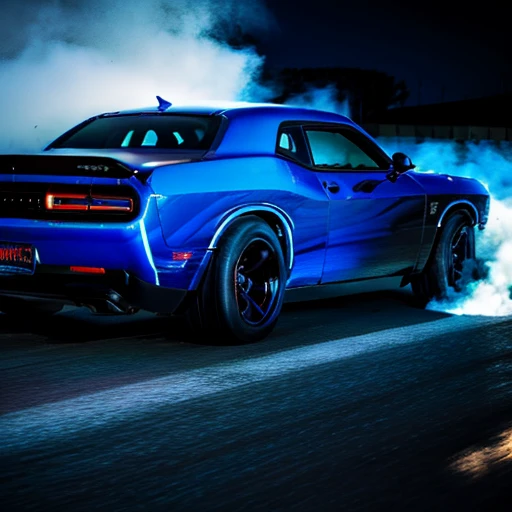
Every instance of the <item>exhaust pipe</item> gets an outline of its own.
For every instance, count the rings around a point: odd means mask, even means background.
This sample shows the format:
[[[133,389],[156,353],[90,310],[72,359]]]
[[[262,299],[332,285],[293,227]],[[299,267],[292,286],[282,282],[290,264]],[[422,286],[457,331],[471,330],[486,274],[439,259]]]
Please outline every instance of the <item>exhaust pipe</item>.
[[[98,291],[97,289],[91,290],[91,294],[84,294],[84,286],[75,287],[70,285],[69,290],[69,295],[77,305],[88,307],[94,313],[131,315],[136,313],[140,310],[126,301],[120,294],[113,290],[109,289]]]

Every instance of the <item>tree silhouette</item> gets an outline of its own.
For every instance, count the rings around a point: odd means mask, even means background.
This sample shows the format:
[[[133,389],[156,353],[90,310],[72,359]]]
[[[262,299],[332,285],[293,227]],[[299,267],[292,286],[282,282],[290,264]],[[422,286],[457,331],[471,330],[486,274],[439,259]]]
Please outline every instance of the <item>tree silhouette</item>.
[[[273,89],[279,92],[270,100],[277,103],[284,103],[294,96],[306,93],[313,88],[335,87],[337,92],[337,99],[340,103],[348,100],[353,119],[358,122],[370,122],[378,120],[379,116],[391,108],[403,106],[410,93],[404,81],[396,81],[394,77],[380,71],[355,68],[326,67],[324,68],[287,68],[277,71],[266,70],[263,79],[266,85],[272,85]]]
[[[335,88],[338,102],[348,101],[351,114],[354,121],[361,123],[378,122],[380,117],[391,108],[403,107],[410,94],[404,80],[396,81],[395,77],[381,71],[355,68],[329,67],[288,68],[272,69],[265,63],[261,74],[260,81],[267,89],[274,92],[274,96],[265,99],[275,103],[285,103],[295,96],[311,92],[312,89]],[[260,55],[264,56],[260,39],[250,32],[245,30],[239,23],[224,23],[218,24],[209,36],[226,43],[235,50],[250,49]]]

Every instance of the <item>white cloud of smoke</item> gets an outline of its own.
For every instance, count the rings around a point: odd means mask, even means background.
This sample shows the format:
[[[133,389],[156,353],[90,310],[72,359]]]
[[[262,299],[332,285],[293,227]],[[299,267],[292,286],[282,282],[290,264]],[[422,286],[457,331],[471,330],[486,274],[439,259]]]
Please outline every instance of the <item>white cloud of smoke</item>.
[[[338,91],[335,85],[331,85],[321,88],[309,88],[305,93],[293,96],[285,103],[294,106],[311,108],[315,109],[328,111],[343,115],[350,118],[350,108],[348,98],[341,102],[337,98]]]
[[[461,294],[455,294],[444,302],[431,301],[429,308],[456,314],[466,314],[496,316],[512,315],[512,143],[486,141],[458,143],[451,141],[427,141],[417,144],[413,141],[404,139],[379,140],[390,152],[401,151],[409,155],[420,171],[430,170],[460,176],[476,178],[485,184],[491,193],[491,205],[488,224],[483,232],[476,231],[477,256],[482,262],[487,271],[482,279],[470,284],[466,292]]]
[[[256,31],[273,22],[261,1],[242,2],[235,0],[91,0],[26,0],[22,2],[3,0],[0,10],[0,31],[5,42],[0,49],[0,153],[39,150],[59,134],[86,118],[101,112],[153,105],[157,94],[175,103],[202,100],[258,100],[265,93],[256,86],[263,59],[250,48],[235,50],[211,34],[221,27],[243,25],[246,29]]]

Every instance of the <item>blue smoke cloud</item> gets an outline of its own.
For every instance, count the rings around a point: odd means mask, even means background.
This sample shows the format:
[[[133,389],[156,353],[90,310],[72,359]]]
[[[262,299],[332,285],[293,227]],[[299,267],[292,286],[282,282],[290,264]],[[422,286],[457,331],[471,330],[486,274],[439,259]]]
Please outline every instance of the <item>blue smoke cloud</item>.
[[[476,233],[477,255],[487,272],[484,278],[470,284],[465,293],[455,294],[444,302],[433,301],[428,308],[456,314],[465,314],[499,316],[512,314],[512,143],[505,141],[456,142],[448,140],[431,140],[418,143],[410,139],[389,139],[378,140],[389,153],[401,151],[409,155],[419,171],[427,172],[431,171],[478,179],[486,185],[491,195],[491,206],[488,224],[484,231]]]

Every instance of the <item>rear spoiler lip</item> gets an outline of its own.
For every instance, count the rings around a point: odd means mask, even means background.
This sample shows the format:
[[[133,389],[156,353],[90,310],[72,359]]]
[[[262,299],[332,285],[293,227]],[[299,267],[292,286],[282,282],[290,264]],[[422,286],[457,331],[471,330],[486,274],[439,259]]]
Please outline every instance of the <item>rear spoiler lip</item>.
[[[152,169],[142,173],[113,158],[97,156],[43,155],[39,154],[33,155],[10,154],[8,155],[0,155],[0,174],[68,176],[126,179],[135,176],[144,182],[151,173]]]

